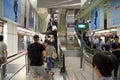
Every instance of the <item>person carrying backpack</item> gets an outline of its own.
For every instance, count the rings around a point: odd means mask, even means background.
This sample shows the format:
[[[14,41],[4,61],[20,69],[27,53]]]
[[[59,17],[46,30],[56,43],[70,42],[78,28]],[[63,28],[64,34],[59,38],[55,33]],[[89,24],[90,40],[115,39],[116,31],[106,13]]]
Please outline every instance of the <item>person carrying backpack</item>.
[[[28,57],[30,60],[30,68],[33,79],[31,80],[43,80],[43,78],[45,75],[45,70],[43,64],[44,59],[46,59],[46,53],[45,49],[43,45],[39,43],[39,36],[38,35],[34,35],[33,40],[34,38],[34,43],[30,44],[28,47],[27,51]]]

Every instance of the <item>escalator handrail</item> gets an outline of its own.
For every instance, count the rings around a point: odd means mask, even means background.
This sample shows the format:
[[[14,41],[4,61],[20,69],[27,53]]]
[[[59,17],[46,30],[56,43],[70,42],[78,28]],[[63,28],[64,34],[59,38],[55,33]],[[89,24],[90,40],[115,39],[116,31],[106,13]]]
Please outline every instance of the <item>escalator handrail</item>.
[[[89,53],[94,55],[96,51],[97,52],[101,52],[104,53],[105,52],[109,52],[107,51],[102,51],[89,47],[85,42],[83,38],[83,34],[79,34],[79,32],[77,28],[75,28],[76,31],[78,36],[81,41],[81,43],[85,49],[91,50],[87,53]],[[90,51],[91,51],[91,52],[90,53]]]
[[[18,55],[24,52],[26,50],[21,50],[23,51],[20,51],[17,53],[7,57],[7,59],[9,59]]]

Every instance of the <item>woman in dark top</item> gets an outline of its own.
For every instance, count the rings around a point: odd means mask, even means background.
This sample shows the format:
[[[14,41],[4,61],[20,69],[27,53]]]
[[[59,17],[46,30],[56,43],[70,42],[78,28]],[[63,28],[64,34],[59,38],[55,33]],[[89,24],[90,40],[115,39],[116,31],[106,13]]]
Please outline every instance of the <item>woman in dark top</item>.
[[[102,47],[103,50],[106,51],[110,51],[110,45],[111,47],[110,42],[108,39],[106,42],[105,40],[105,43]]]

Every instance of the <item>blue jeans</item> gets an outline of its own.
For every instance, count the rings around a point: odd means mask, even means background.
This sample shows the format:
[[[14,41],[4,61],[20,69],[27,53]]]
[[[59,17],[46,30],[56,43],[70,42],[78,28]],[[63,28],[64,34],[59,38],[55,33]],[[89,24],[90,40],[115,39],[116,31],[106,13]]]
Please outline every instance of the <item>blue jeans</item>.
[[[47,57],[48,70],[51,70],[51,68],[54,68],[55,62],[55,60],[51,57]]]

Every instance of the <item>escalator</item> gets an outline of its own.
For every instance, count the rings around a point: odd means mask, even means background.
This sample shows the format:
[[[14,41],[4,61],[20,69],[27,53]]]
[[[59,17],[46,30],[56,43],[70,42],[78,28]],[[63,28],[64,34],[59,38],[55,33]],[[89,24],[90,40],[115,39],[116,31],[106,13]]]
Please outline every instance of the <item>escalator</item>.
[[[95,53],[100,52],[100,51],[92,48],[87,45],[83,38],[83,34],[85,30],[83,29],[81,29],[75,28],[76,33],[75,36],[76,37],[78,42],[81,49],[81,53],[80,54],[82,59],[84,57],[86,61],[90,63],[91,65],[92,63],[92,59]]]

